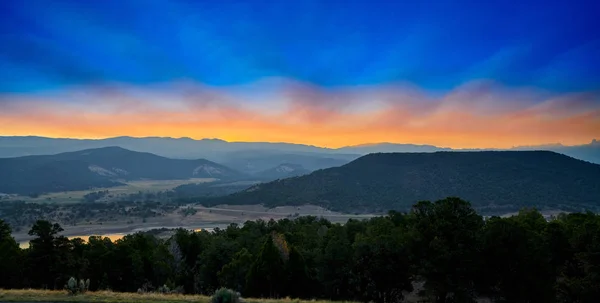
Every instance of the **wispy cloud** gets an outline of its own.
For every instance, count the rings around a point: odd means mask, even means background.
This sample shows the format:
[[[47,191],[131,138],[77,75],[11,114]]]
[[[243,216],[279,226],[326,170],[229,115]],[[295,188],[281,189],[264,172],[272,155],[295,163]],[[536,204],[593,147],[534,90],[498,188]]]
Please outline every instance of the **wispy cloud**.
[[[454,147],[505,147],[560,142],[564,144],[582,144],[600,136],[600,92],[554,94],[530,89],[511,89],[489,82],[472,82],[437,97],[415,87],[395,86],[380,86],[328,89],[287,81],[275,90],[271,84],[260,83],[245,86],[242,91],[229,88],[215,88],[190,82],[138,87],[125,85],[82,86],[60,91],[30,95],[8,94],[0,95],[0,135],[39,135],[59,137],[90,137],[95,138],[125,135],[140,136],[187,136],[195,138],[216,137],[228,140],[249,141],[282,141],[312,144],[331,147],[380,141],[431,144]]]

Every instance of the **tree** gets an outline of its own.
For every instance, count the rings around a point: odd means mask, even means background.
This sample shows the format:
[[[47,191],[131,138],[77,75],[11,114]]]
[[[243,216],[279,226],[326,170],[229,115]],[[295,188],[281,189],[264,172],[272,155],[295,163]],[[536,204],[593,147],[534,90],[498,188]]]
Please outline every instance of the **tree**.
[[[245,293],[250,296],[274,298],[278,298],[285,295],[285,289],[286,285],[284,261],[281,257],[279,249],[274,245],[272,237],[267,237],[258,255],[252,265],[248,273]]]
[[[483,262],[479,280],[482,293],[492,297],[501,302],[552,302],[554,298],[553,286],[555,277],[550,270],[548,253],[540,234],[531,229],[532,225],[526,224],[527,218],[518,217],[512,218],[501,218],[495,217],[488,220],[482,234],[482,248],[481,255]],[[522,214],[526,217],[531,217],[530,213]]]
[[[203,294],[210,295],[219,289],[219,282],[218,273],[224,266],[230,262],[233,256],[238,250],[236,243],[227,239],[219,232],[215,232],[215,235],[213,235],[205,248],[198,258],[198,268],[195,274],[195,291]]]
[[[478,235],[483,225],[483,219],[471,207],[469,203],[458,198],[448,198],[431,203],[427,201],[418,203],[414,206],[408,219],[411,225],[409,232],[411,252],[417,272],[424,281],[427,292],[439,303],[454,301],[459,302],[467,302],[472,301],[474,294],[474,283],[477,266],[477,259]]]
[[[115,265],[114,255],[115,245],[108,237],[90,236],[86,244],[86,248],[84,251],[84,257],[88,262],[88,276],[91,282],[90,290],[105,289],[111,288],[117,290],[112,285],[117,283],[118,271],[123,270],[122,268],[117,268]]]
[[[504,218],[494,217],[484,220],[465,202],[455,197],[438,201],[417,203],[409,214],[389,212],[387,216],[336,224],[314,217],[248,222],[241,227],[234,225],[211,232],[191,232],[180,229],[168,240],[157,238],[154,232],[132,234],[114,242],[107,238],[91,237],[87,241],[62,237],[60,225],[40,220],[31,227],[32,240],[28,249],[20,249],[12,236],[10,225],[0,219],[0,287],[62,288],[68,278],[91,280],[90,289],[108,289],[131,292],[141,289],[152,291],[163,285],[191,292],[208,294],[223,287],[232,288],[250,297],[285,297],[388,303],[402,301],[404,291],[411,291],[413,282],[424,282],[423,295],[436,302],[472,302],[476,296],[490,298],[496,302],[533,303],[593,303],[600,295],[600,216],[593,213],[562,214],[549,222],[536,210],[524,209],[515,216]]]
[[[310,287],[312,282],[310,278],[304,257],[302,255],[296,248],[292,246],[289,251],[289,257],[288,261],[286,265],[287,279],[287,285],[289,285],[289,296],[293,298],[310,298]]]
[[[348,239],[348,234],[344,227],[339,225],[334,225],[327,231],[319,260],[319,265],[320,269],[318,278],[324,293],[325,298],[333,300],[343,300],[351,298],[349,289],[351,272],[353,259],[352,243]]]
[[[358,298],[365,302],[374,302],[379,303],[398,302],[404,300],[403,291],[412,291],[411,276],[408,252],[403,236],[403,231],[395,226],[390,217],[371,219],[366,234],[359,234],[353,246],[354,250],[354,258],[353,279]]]
[[[61,277],[61,271],[66,265],[64,261],[68,256],[62,255],[58,248],[63,244],[65,240],[68,241],[65,237],[57,235],[64,230],[59,224],[53,224],[44,220],[38,220],[32,227],[28,234],[37,237],[30,241],[30,249],[28,255],[29,266],[28,270],[31,283],[33,287],[48,288],[55,289],[64,285],[64,280],[59,280]]]
[[[231,261],[223,267],[217,274],[221,287],[225,287],[241,292],[244,290],[246,283],[246,278],[254,260],[254,258],[246,248],[242,248],[241,250],[236,253]]]
[[[557,286],[558,292],[558,298],[560,302],[567,302],[588,303],[597,302],[600,294],[600,216],[589,212],[585,214],[571,214],[561,220],[569,233],[569,240],[572,252],[572,258],[567,260],[559,277],[559,281]]]
[[[20,286],[21,276],[20,270],[21,254],[18,244],[11,235],[12,231],[10,226],[5,221],[0,219],[0,274],[0,288],[12,288]]]
[[[176,269],[174,282],[183,287],[185,292],[188,293],[195,293],[197,284],[196,278],[198,270],[198,258],[203,252],[206,249],[209,237],[207,232],[190,232],[184,229],[178,229],[175,234],[171,239],[173,252],[178,252],[174,254],[175,269]]]

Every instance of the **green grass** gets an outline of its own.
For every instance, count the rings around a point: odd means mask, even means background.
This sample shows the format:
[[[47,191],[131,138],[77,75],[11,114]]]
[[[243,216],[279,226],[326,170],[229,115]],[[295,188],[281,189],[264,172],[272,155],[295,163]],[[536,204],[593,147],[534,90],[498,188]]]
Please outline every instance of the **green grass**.
[[[114,303],[123,302],[193,302],[206,303],[210,302],[210,298],[205,296],[187,295],[169,295],[149,293],[148,294],[126,293],[121,293],[106,291],[90,292],[79,295],[70,295],[65,291],[43,290],[26,289],[22,290],[0,290],[0,301],[9,302],[116,302]]]
[[[4,290],[0,289],[0,302],[95,302],[118,303],[158,302],[165,303],[183,303],[187,302],[202,303],[210,303],[210,297],[206,296],[196,295],[165,294],[149,293],[140,294],[136,293],[123,293],[107,291],[88,292],[80,295],[69,295],[66,291],[46,290],[29,289],[19,290]],[[244,298],[243,301],[249,303],[260,303],[258,302],[270,303],[331,303],[331,301],[299,300],[287,298],[281,299],[262,299]]]

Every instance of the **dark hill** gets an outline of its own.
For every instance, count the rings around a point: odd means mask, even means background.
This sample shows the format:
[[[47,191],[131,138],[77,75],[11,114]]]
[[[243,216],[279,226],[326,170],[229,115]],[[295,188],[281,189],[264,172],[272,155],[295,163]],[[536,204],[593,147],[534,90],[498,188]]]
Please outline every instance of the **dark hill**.
[[[434,200],[451,196],[458,196],[471,202],[475,207],[492,209],[528,206],[600,206],[600,165],[589,163],[556,153],[544,151],[486,151],[480,152],[391,153],[370,154],[340,167],[320,170],[308,175],[256,185],[244,191],[215,200],[216,203],[243,204],[264,204],[268,206],[314,204],[334,210],[349,212],[363,212],[386,211],[390,209],[406,209],[415,202],[422,200]]]
[[[100,148],[45,156],[31,156],[0,159],[0,193],[9,193],[26,194],[86,189],[119,185],[118,180],[129,180],[152,179],[158,180],[200,178],[209,178],[228,179],[238,177],[239,173],[226,167],[204,159],[192,160],[169,159],[148,153],[136,152],[117,147]]]

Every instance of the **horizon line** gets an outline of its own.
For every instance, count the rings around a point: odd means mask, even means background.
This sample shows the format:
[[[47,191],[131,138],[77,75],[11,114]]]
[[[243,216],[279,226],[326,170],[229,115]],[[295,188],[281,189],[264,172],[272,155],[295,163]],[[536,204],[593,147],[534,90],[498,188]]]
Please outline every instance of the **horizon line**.
[[[194,138],[186,136],[185,137],[157,136],[138,136],[140,137],[126,135],[107,137],[58,137],[35,135],[0,135],[0,138],[37,138],[63,140],[78,140],[83,141],[85,140],[98,141],[122,138],[139,139],[149,139],[153,138],[158,139],[168,139],[181,140],[185,139],[195,141],[220,141],[226,143],[247,143],[270,144],[283,144],[310,147],[331,150],[337,150],[345,148],[358,147],[367,147],[387,144],[396,145],[428,146],[442,149],[461,150],[470,150],[491,149],[500,150],[504,149],[527,148],[555,146],[562,147],[574,147],[591,145],[600,141],[600,139],[593,138],[586,143],[571,145],[566,145],[559,142],[539,144],[535,145],[513,145],[509,147],[500,148],[496,147],[480,147],[472,148],[454,147],[440,146],[433,144],[420,144],[400,142],[393,142],[385,141],[379,142],[363,143],[352,145],[346,145],[338,147],[330,147],[311,144],[276,141],[230,141],[219,138]]]

